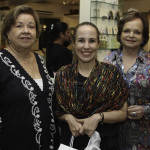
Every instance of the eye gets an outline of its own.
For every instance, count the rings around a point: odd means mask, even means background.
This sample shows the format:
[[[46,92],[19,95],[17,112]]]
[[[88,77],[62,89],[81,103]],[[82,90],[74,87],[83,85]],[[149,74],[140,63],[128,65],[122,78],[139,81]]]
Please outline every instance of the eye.
[[[16,25],[16,28],[21,28],[22,26],[23,25],[18,25],[20,24]]]
[[[78,39],[78,42],[83,43],[84,41],[84,39]]]
[[[28,28],[34,29],[35,27],[36,26],[31,24],[27,26],[30,27]]]
[[[129,33],[131,31],[128,29],[123,30],[124,33]]]
[[[139,31],[134,31],[134,34],[139,35],[143,33]]]
[[[95,43],[96,41],[96,39],[90,39],[89,42],[91,43]]]
[[[36,28],[33,26],[29,26],[29,28]]]

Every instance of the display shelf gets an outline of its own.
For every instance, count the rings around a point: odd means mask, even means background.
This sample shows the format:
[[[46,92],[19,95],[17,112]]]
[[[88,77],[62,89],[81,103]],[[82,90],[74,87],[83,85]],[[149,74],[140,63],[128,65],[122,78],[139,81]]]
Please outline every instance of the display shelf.
[[[115,49],[119,48],[120,45],[116,38],[118,30],[117,27],[117,21],[120,17],[121,15],[121,11],[119,3],[118,5],[118,0],[98,0],[91,0],[91,3],[90,8],[91,6],[90,13],[90,22],[91,22],[97,26],[100,32],[100,45],[99,49]]]
[[[106,4],[110,5],[108,4],[115,5],[119,6],[118,2],[113,2],[115,3],[102,1],[93,0],[92,2],[97,2],[102,4]]]

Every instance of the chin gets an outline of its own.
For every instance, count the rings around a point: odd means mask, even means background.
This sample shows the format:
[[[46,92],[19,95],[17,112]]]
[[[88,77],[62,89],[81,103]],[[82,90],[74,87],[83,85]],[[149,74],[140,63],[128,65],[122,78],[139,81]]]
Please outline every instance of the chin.
[[[31,49],[32,46],[30,45],[21,45],[23,46],[19,46],[22,47],[24,49]]]
[[[94,59],[80,59],[81,62],[86,63],[90,63],[94,61],[95,61],[95,57]]]

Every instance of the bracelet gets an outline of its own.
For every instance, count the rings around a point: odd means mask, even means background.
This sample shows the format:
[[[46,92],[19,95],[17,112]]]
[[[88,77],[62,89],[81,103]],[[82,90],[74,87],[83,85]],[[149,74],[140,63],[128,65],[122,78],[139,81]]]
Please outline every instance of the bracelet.
[[[100,123],[103,124],[104,122],[104,116],[103,112],[100,112],[100,117],[101,115],[102,119]]]

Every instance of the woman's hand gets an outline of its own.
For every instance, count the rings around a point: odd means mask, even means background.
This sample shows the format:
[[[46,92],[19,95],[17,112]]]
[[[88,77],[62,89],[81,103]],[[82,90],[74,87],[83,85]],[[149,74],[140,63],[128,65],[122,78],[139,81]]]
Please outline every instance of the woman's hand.
[[[102,118],[98,112],[97,114],[95,114],[90,117],[83,119],[77,119],[77,121],[83,125],[83,126],[80,131],[80,134],[86,134],[90,137],[91,137],[93,133],[96,129],[98,125],[98,124],[101,120]]]
[[[69,126],[71,132],[74,137],[76,137],[80,135],[80,131],[82,127],[82,124],[76,121],[77,120],[74,116],[70,114],[66,114],[65,119]]]
[[[144,114],[144,110],[143,106],[137,105],[133,105],[129,107],[128,108],[128,118],[130,119],[137,120],[142,118]]]

